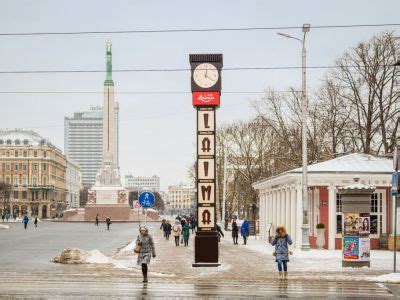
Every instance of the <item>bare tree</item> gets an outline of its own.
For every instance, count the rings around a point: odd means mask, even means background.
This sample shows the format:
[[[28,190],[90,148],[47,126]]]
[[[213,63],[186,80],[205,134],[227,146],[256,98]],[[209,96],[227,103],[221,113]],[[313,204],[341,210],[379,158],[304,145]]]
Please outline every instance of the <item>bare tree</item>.
[[[353,147],[357,150],[366,153],[388,153],[392,151],[395,143],[395,135],[398,124],[396,116],[399,112],[400,104],[399,106],[398,80],[399,72],[395,66],[396,58],[395,43],[394,38],[392,33],[383,33],[366,42],[361,42],[354,48],[344,54],[341,58],[337,60],[338,70],[327,75],[340,84],[341,88],[340,94],[346,102],[346,108],[349,115],[349,123],[347,129],[347,134],[352,137]]]

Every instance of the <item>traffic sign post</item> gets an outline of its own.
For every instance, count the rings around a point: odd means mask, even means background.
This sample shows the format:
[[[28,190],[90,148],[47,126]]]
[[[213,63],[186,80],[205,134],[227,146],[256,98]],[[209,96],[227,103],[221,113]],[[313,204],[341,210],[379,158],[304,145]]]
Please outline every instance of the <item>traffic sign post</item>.
[[[147,210],[148,208],[152,208],[155,204],[155,196],[152,192],[146,191],[144,191],[139,194],[139,202],[143,209],[144,207],[145,211],[145,227],[147,224]]]

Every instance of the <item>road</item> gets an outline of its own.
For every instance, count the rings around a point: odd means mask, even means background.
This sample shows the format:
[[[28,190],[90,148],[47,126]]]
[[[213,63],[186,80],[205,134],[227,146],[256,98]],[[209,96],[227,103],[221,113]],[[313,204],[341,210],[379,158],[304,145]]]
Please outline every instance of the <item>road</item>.
[[[37,229],[30,225],[26,231],[20,223],[12,224],[9,230],[0,230],[0,255],[1,259],[0,278],[0,298],[43,298],[47,299],[60,298],[125,298],[129,299],[136,298],[194,297],[201,298],[245,298],[303,297],[319,299],[328,297],[337,298],[394,298],[399,295],[399,286],[365,282],[324,280],[323,273],[309,274],[292,272],[287,282],[277,280],[273,264],[273,257],[250,251],[244,246],[233,246],[228,238],[220,247],[222,266],[219,268],[191,268],[193,256],[193,238],[190,239],[189,247],[175,247],[172,240],[166,241],[162,238],[157,224],[149,224],[150,232],[154,235],[157,251],[157,258],[150,263],[150,283],[141,284],[141,274],[136,265],[135,256],[132,251],[123,251],[123,246],[135,239],[138,231],[138,224],[128,223],[115,223],[111,225],[111,231],[107,231],[104,223],[97,227],[90,223],[72,223],[42,222]],[[68,246],[88,250],[98,250],[112,259],[113,263],[98,264],[63,265],[54,263],[50,260]]]

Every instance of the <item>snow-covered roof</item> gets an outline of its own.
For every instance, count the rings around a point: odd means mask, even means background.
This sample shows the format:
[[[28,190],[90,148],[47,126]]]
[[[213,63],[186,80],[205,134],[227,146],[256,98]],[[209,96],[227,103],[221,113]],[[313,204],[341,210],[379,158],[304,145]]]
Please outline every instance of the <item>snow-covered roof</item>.
[[[45,145],[52,146],[48,140],[44,138],[34,131],[30,130],[18,129],[0,129],[0,145],[29,146],[43,146]]]
[[[307,171],[310,173],[328,172],[345,173],[351,172],[352,173],[393,173],[393,168],[392,159],[385,157],[359,153],[353,153],[326,161],[314,164],[308,166]],[[302,173],[302,167],[286,172],[289,173]]]
[[[322,162],[313,164],[308,166],[307,171],[308,175],[314,175],[314,177],[329,176],[333,175],[338,176],[342,175],[351,178],[355,175],[362,175],[372,177],[376,175],[386,176],[390,176],[393,171],[392,159],[385,157],[359,153],[354,153],[346,155]],[[276,185],[288,179],[293,179],[297,177],[301,177],[302,167],[293,169],[272,177],[266,178],[254,183],[253,186],[257,189],[266,185]]]

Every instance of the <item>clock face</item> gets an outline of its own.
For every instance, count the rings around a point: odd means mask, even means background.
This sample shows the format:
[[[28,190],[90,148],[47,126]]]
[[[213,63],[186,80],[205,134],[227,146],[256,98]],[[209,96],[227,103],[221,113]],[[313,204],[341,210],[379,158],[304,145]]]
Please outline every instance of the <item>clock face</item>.
[[[195,82],[199,87],[204,88],[210,88],[215,85],[218,81],[219,75],[217,68],[213,65],[209,63],[203,63],[199,65],[198,65],[193,72],[193,78]]]

